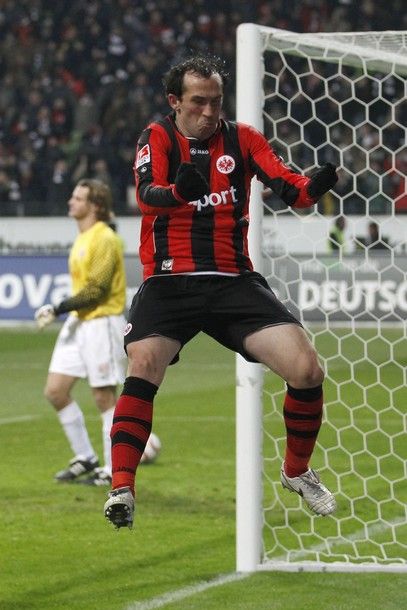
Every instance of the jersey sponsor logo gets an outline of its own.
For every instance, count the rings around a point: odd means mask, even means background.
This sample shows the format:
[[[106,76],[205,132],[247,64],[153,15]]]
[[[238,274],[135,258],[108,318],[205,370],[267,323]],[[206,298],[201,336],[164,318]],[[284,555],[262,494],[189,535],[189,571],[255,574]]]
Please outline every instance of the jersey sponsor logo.
[[[204,195],[201,199],[188,202],[188,205],[192,205],[196,206],[198,212],[199,211],[208,206],[212,206],[215,207],[219,205],[225,205],[229,203],[236,203],[238,200],[236,196],[236,188],[232,186],[230,189],[224,190],[219,193],[215,192],[208,195]]]
[[[223,174],[228,174],[232,172],[235,168],[236,164],[234,158],[228,155],[223,155],[217,159],[216,166],[218,171]]]
[[[136,165],[136,169],[143,165],[151,161],[150,147],[149,144],[145,144],[138,152],[137,154]]]
[[[130,323],[128,323],[125,328],[123,333],[124,335],[125,336],[129,334],[131,332],[132,328],[132,324]]]

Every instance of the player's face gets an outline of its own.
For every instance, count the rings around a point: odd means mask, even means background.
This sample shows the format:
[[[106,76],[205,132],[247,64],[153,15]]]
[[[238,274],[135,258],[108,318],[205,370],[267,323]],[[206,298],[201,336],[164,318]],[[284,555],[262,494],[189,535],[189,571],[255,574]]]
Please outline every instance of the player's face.
[[[69,210],[68,215],[76,220],[80,220],[87,217],[93,212],[93,208],[92,204],[88,201],[89,188],[84,186],[76,186],[73,191],[68,203]]]
[[[184,91],[180,98],[171,93],[168,97],[169,103],[176,113],[176,123],[178,128],[183,135],[187,137],[193,137],[201,140],[205,140],[212,136],[216,130],[219,122],[223,98],[223,87],[222,80],[219,74],[213,74],[209,78],[205,78],[194,73],[189,72],[184,75]]]

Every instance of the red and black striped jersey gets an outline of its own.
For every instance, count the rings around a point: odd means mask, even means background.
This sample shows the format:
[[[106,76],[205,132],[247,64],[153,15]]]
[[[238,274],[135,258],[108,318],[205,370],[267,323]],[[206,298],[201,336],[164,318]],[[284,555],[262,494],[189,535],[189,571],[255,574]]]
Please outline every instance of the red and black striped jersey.
[[[144,279],[157,274],[166,274],[208,272],[240,274],[252,270],[252,264],[249,257],[247,237],[249,220],[249,202],[251,178],[255,175],[265,185],[270,188],[289,206],[303,207],[311,205],[316,201],[306,193],[310,179],[294,172],[284,164],[272,149],[264,136],[254,128],[244,124],[222,120],[215,134],[205,141],[185,137],[176,128],[173,115],[169,115],[160,121],[153,122],[143,131],[138,142],[135,164],[136,190],[137,202],[142,214],[142,220],[139,252],[144,271]],[[178,167],[183,162],[193,162],[206,179],[211,191],[197,201],[181,201],[174,196],[174,182]]]

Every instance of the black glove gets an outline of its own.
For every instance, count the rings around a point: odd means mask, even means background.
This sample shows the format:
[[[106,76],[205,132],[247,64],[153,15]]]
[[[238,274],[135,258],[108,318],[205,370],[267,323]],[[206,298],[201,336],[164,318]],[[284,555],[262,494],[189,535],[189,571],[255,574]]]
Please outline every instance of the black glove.
[[[313,198],[318,199],[325,193],[331,189],[336,183],[338,179],[336,172],[336,166],[330,163],[328,163],[323,166],[314,172],[311,177],[311,181],[308,186],[308,194]]]
[[[193,201],[202,198],[204,195],[209,193],[209,185],[204,177],[196,168],[195,164],[183,162],[179,167],[175,179],[175,186],[176,194],[186,201]]]

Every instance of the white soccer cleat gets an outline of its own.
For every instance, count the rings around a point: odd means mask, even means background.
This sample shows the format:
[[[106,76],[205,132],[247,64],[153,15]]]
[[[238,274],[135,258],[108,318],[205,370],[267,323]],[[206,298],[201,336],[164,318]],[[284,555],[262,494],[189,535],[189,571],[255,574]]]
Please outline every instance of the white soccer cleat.
[[[109,492],[107,501],[104,506],[104,514],[107,520],[109,521],[118,529],[122,527],[127,527],[132,530],[133,524],[135,504],[133,495],[129,487],[120,487]]]
[[[291,492],[295,492],[300,495],[311,510],[317,514],[325,516],[333,513],[336,508],[336,501],[333,495],[321,482],[319,476],[314,470],[310,469],[301,475],[296,477],[289,478],[284,471],[284,463],[281,470],[281,482],[283,487]]]

